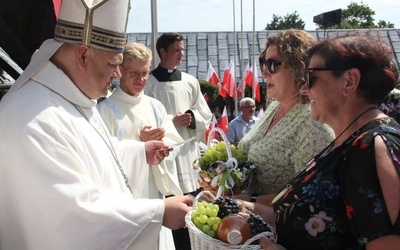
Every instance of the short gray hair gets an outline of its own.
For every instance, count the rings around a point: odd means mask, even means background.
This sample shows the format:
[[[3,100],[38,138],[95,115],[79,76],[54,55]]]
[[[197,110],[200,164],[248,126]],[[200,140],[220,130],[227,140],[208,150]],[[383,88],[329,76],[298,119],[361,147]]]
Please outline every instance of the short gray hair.
[[[255,102],[252,98],[248,97],[244,97],[246,98],[241,99],[239,105],[241,107],[245,106],[246,103],[250,103],[255,104]]]

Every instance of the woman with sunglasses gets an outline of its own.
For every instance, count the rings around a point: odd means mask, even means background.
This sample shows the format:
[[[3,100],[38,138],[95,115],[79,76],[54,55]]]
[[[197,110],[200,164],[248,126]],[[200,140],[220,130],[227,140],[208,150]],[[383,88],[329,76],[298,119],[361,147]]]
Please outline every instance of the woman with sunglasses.
[[[309,101],[307,97],[300,94],[300,88],[306,81],[305,71],[307,59],[306,50],[316,43],[315,39],[305,31],[297,30],[289,30],[267,38],[266,47],[260,56],[260,65],[263,77],[267,84],[267,96],[274,100],[268,107],[261,119],[240,142],[238,147],[245,150],[248,154],[249,160],[257,164],[257,174],[251,186],[253,195],[242,194],[238,198],[269,204],[279,188],[290,179],[297,172],[318,152],[328,145],[333,138],[333,131],[327,126],[310,119]]]
[[[369,37],[346,36],[324,41],[310,49],[309,56],[308,81],[300,90],[311,99],[311,118],[328,124],[333,128],[336,138],[312,160],[289,182],[280,191],[269,208],[275,212],[275,223],[278,236],[278,245],[266,240],[262,240],[263,249],[282,249],[282,245],[288,249],[354,249],[381,250],[400,249],[400,126],[395,120],[378,109],[378,103],[395,87],[399,77],[399,72],[393,60],[393,53],[388,44],[377,38]],[[257,210],[261,211],[259,207],[252,207]],[[264,211],[268,211],[268,207],[264,207]]]

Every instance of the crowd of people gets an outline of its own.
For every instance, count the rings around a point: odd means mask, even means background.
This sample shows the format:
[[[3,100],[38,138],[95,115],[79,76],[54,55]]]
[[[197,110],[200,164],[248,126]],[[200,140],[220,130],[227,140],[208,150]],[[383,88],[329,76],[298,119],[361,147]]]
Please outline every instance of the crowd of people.
[[[192,164],[200,155],[198,143],[202,141],[211,121],[212,113],[201,92],[200,85],[196,78],[179,70],[185,47],[183,36],[171,31],[158,37],[156,47],[161,64],[151,71],[152,51],[141,43],[126,43],[126,26],[130,0],[110,0],[92,1],[70,0],[62,4],[53,39],[46,40],[33,56],[29,65],[0,103],[0,153],[2,173],[0,177],[0,249],[191,249],[188,231],[184,226],[186,215],[193,206],[193,198],[200,190]],[[262,249],[400,249],[400,126],[389,112],[380,103],[396,85],[399,75],[389,46],[377,37],[347,35],[318,42],[305,31],[290,29],[268,37],[259,59],[262,76],[267,84],[267,97],[272,100],[259,119],[256,115],[256,102],[251,98],[243,98],[239,104],[240,114],[229,122],[227,136],[230,143],[245,151],[250,161],[256,164],[257,172],[248,192],[234,196],[244,212],[252,211],[261,215],[277,231],[278,239],[275,243],[264,237],[259,240]],[[119,79],[119,83],[110,96],[109,91],[114,79]],[[118,16],[112,23],[105,17]],[[101,103],[96,100],[106,97]]]
[[[399,98],[392,94],[387,96],[386,96],[381,103],[380,102],[379,108],[383,113],[389,116],[394,118],[399,124],[400,120],[400,105]]]

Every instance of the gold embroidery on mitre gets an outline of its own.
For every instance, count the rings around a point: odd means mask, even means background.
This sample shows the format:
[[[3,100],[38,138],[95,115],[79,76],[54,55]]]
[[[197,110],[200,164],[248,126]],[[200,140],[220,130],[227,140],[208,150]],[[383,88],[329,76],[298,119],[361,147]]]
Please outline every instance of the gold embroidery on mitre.
[[[82,43],[83,41],[83,29],[84,29],[83,25],[62,20],[59,19],[56,24],[55,29],[55,39],[62,41],[76,43]]]
[[[75,23],[59,19],[56,24],[55,31],[55,39],[60,41],[72,43],[78,43],[87,45],[101,49],[116,52],[122,52],[126,44],[127,36],[126,38],[126,33],[117,32],[98,27],[93,24],[93,18],[95,11],[108,1],[103,1],[98,4],[92,8],[89,8],[85,1],[82,1],[86,9],[85,19],[84,24]],[[125,30],[126,28],[126,22],[125,24]]]
[[[124,48],[126,43],[126,34],[124,33],[115,33],[117,32],[110,33],[110,31],[94,27],[92,30],[90,40],[90,44],[94,46],[99,47],[106,49],[113,50],[120,49],[122,52]]]
[[[112,32],[108,30],[95,27],[92,28],[86,43],[84,41],[86,40],[85,37],[83,25],[62,20],[58,20],[55,30],[55,37],[57,40],[72,43],[80,43],[85,44],[99,48],[112,51],[123,51],[124,47],[126,43],[126,34],[124,33]]]

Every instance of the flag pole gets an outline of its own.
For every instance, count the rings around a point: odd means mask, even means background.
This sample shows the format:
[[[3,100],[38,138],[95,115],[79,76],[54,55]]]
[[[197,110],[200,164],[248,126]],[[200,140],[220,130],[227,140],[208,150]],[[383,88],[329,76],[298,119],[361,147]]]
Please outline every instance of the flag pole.
[[[234,57],[233,62],[234,60],[233,71],[233,76],[235,89],[234,98],[235,108],[234,106],[235,113],[235,117],[239,116],[238,115],[237,104],[237,96],[236,71],[236,37],[235,20],[235,0],[233,0],[233,18],[234,36]]]
[[[159,62],[160,59],[159,59],[156,49],[156,42],[158,37],[158,33],[157,14],[157,0],[151,0],[151,24],[152,28],[151,41],[151,48],[153,56],[152,67],[152,69],[154,69],[158,66]]]
[[[253,0],[253,38],[252,51],[252,55],[254,55],[250,58],[254,58],[253,59],[251,63],[251,64],[253,67],[253,74],[254,76],[254,72],[257,70],[256,66],[255,49],[255,0]],[[255,101],[255,80],[253,76],[252,79],[252,97]],[[260,100],[261,102],[261,97]]]
[[[244,67],[243,50],[243,2],[244,1],[240,0],[241,6],[241,39],[240,56],[240,72],[244,73]],[[245,97],[245,93],[243,93],[242,96]],[[245,76],[241,76],[242,78]]]

